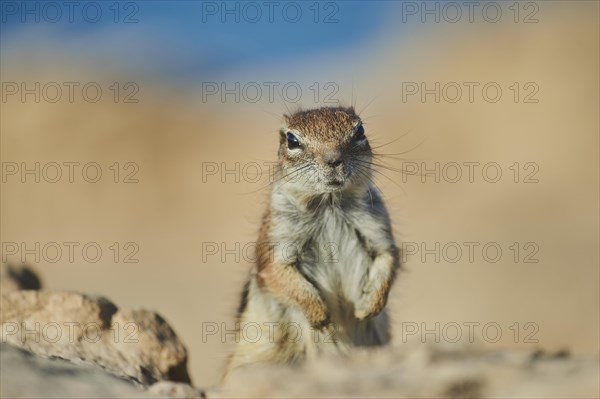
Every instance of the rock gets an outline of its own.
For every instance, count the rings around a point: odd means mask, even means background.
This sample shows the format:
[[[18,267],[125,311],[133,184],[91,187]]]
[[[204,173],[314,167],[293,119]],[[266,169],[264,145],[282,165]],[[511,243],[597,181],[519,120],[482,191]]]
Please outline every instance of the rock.
[[[0,293],[6,293],[19,290],[40,290],[42,285],[40,279],[35,271],[31,267],[24,265],[17,266],[8,264],[0,264]]]
[[[0,330],[2,341],[44,357],[65,359],[78,363],[91,363],[100,366],[113,375],[131,380],[136,383],[147,386],[159,381],[190,382],[187,367],[187,354],[186,349],[166,321],[157,314],[144,310],[120,310],[107,299],[70,292],[15,291],[2,294],[0,304]]]
[[[201,391],[186,384],[167,381],[161,381],[154,384],[149,388],[148,387],[148,392],[157,396],[162,397],[166,397],[188,399],[195,399],[206,398],[206,395]]]
[[[0,344],[0,363],[11,367],[3,367],[0,376],[0,397],[5,398],[133,398],[150,397],[133,384],[109,375],[97,366],[83,364],[77,365],[67,361],[58,359],[51,360],[35,356],[29,353],[6,344]]]
[[[599,356],[579,357],[564,356],[564,351],[547,355],[537,353],[533,350],[521,351],[504,349],[495,351],[474,349],[473,346],[456,344],[448,345],[427,345],[423,344],[357,351],[344,358],[321,358],[297,367],[263,366],[258,365],[238,370],[231,375],[223,388],[210,397],[276,398],[313,397],[380,397],[425,398],[559,397],[582,398],[599,397],[600,361]]]
[[[186,384],[167,381],[160,381],[144,391],[140,385],[111,375],[97,365],[83,363],[78,364],[62,359],[48,359],[36,356],[26,351],[7,344],[0,344],[0,364],[10,364],[10,367],[3,368],[0,378],[0,397],[42,398],[46,397],[77,398],[186,398],[194,399],[206,397],[203,392]]]

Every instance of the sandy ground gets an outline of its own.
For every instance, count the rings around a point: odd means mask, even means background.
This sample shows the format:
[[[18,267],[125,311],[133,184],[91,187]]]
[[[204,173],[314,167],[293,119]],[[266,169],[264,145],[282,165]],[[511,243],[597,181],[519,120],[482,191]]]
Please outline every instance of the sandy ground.
[[[500,24],[480,26],[477,31],[453,25],[426,26],[410,38],[390,31],[388,40],[370,51],[371,61],[362,59],[358,110],[374,100],[363,112],[370,141],[376,146],[406,136],[380,149],[380,153],[407,153],[385,160],[393,168],[440,166],[440,182],[382,169],[378,181],[392,214],[397,240],[407,253],[405,269],[394,289],[390,305],[396,344],[450,340],[458,324],[462,339],[480,346],[555,349],[568,348],[579,354],[595,354],[599,351],[598,72],[598,3],[584,2],[573,8],[562,2],[543,12],[537,25]],[[182,94],[153,82],[146,82],[138,104],[41,102],[8,101],[2,104],[1,161],[45,165],[51,162],[98,162],[104,174],[98,183],[85,182],[77,168],[73,184],[65,176],[57,183],[8,176],[1,189],[2,243],[25,243],[28,249],[57,242],[64,252],[57,262],[51,262],[54,252],[26,257],[41,270],[46,288],[101,293],[122,306],[155,309],[166,318],[189,348],[193,382],[200,386],[215,385],[230,347],[219,334],[232,326],[237,299],[251,261],[243,250],[255,239],[267,192],[267,175],[255,184],[250,170],[236,182],[234,175],[202,177],[210,165],[233,167],[275,160],[279,115],[285,107],[280,103],[205,104],[199,95]],[[479,90],[473,103],[410,99],[402,102],[402,82],[496,82],[504,90],[500,102],[483,101]],[[13,59],[2,63],[3,80],[74,80],[73,73],[87,80],[94,73],[71,66],[61,69]],[[339,65],[322,58],[310,67],[323,73],[302,77],[328,81]],[[97,243],[103,254],[96,263],[86,260],[80,249],[87,243]],[[135,162],[137,183],[122,182],[133,169],[125,163]],[[70,263],[65,242],[79,242]],[[509,86],[518,81],[521,92],[516,104]],[[462,178],[453,184],[455,163],[461,166]],[[523,103],[536,87],[538,103]],[[206,247],[215,243],[220,249],[216,255],[206,254]],[[467,162],[475,162],[473,180],[469,182]],[[119,183],[113,183],[115,161],[119,163]],[[345,87],[338,97],[349,99],[351,89]],[[498,182],[493,181],[497,169],[503,174]],[[125,263],[128,254],[139,263]],[[503,250],[497,262],[494,249]],[[215,325],[219,333],[206,334]],[[279,72],[280,79],[295,80]],[[469,245],[475,249],[469,260]]]

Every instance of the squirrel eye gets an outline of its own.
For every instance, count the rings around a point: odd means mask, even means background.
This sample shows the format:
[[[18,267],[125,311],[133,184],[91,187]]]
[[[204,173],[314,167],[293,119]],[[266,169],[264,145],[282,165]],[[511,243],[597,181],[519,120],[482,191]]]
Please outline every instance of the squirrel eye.
[[[295,136],[290,132],[288,132],[287,135],[287,141],[288,147],[290,150],[295,149],[297,149],[301,147],[301,145],[299,141],[296,136]]]
[[[365,139],[365,130],[362,124],[357,128],[357,129],[355,133],[354,138],[357,141],[361,141]]]

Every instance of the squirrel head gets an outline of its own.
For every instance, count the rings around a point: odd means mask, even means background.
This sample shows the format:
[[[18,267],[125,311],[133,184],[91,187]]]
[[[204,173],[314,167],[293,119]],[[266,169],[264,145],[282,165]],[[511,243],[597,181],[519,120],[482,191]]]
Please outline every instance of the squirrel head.
[[[352,107],[324,107],[299,111],[290,115],[284,115],[284,123],[280,130],[278,158],[286,184],[290,184],[316,194],[354,189],[367,185],[372,173],[372,153],[362,121]]]

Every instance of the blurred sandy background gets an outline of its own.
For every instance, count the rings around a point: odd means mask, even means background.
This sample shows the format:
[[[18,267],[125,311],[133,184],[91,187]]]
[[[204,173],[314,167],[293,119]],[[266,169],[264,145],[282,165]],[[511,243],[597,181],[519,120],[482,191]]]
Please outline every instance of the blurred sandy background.
[[[521,346],[554,349],[568,348],[577,353],[599,352],[599,123],[599,5],[595,2],[542,2],[537,24],[516,24],[507,18],[498,23],[412,24],[409,31],[390,13],[376,42],[277,64],[261,65],[226,76],[229,81],[302,82],[304,107],[317,106],[307,89],[311,82],[337,82],[341,91],[334,96],[363,110],[368,136],[374,146],[405,136],[379,150],[384,153],[401,153],[419,147],[400,156],[417,163],[495,162],[502,166],[503,178],[497,183],[486,183],[477,167],[473,184],[464,176],[458,183],[426,181],[385,169],[377,181],[390,207],[398,242],[425,244],[479,242],[473,263],[468,261],[466,249],[457,263],[411,255],[393,291],[390,307],[396,330],[395,345],[402,345],[402,323],[435,323],[496,322],[503,328],[498,343],[487,343],[476,328],[474,345]],[[182,88],[133,69],[114,71],[110,62],[83,57],[46,37],[33,46],[25,34],[2,50],[2,81],[135,81],[140,85],[139,104],[115,103],[106,99],[94,104],[81,101],[52,103],[12,100],[1,103],[1,162],[98,162],[104,168],[102,181],[88,184],[77,175],[74,183],[21,182],[14,175],[1,185],[2,243],[97,242],[105,252],[98,263],[85,262],[78,251],[72,265],[65,256],[57,263],[37,263],[47,288],[103,294],[122,307],[136,306],[157,310],[172,324],[189,349],[193,383],[202,386],[215,384],[230,346],[214,335],[202,340],[202,323],[225,323],[232,329],[235,308],[250,263],[213,255],[203,262],[203,243],[226,243],[228,249],[255,240],[266,196],[266,176],[258,183],[208,176],[204,183],[201,174],[207,162],[234,164],[275,160],[280,116],[286,106],[280,101],[225,103],[202,101],[201,80]],[[498,82],[504,91],[498,103],[485,102],[477,89],[474,102],[420,101],[416,95],[402,102],[402,82]],[[110,165],[116,162],[139,164],[138,184],[113,183]],[[536,82],[538,103],[514,103],[509,86],[514,82]],[[138,264],[115,262],[108,247],[115,243],[136,242]],[[537,163],[539,183],[514,183],[511,164]],[[514,242],[538,244],[537,263],[522,263],[526,250],[522,248],[518,263],[509,248]],[[504,251],[498,263],[485,262],[481,254],[481,244],[497,242]],[[537,323],[536,343],[524,343],[524,323]],[[516,344],[511,326],[519,322],[521,334]],[[390,167],[402,168],[402,160],[387,158]]]

